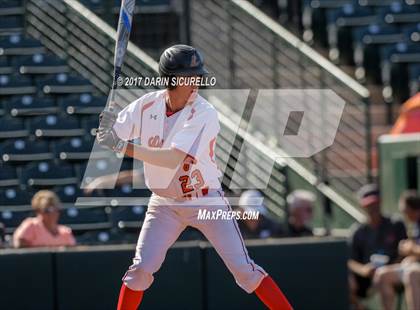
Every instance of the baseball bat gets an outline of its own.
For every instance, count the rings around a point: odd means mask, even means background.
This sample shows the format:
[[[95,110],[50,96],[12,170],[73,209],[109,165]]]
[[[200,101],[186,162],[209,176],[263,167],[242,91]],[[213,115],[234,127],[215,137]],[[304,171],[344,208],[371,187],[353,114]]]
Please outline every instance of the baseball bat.
[[[133,15],[135,6],[135,0],[122,0],[121,3],[118,26],[117,31],[117,35],[114,56],[114,63],[113,82],[110,95],[109,103],[107,107],[109,111],[113,112],[114,108],[115,100],[115,92],[118,86],[118,79],[121,74],[121,70],[126,52],[129,40],[132,24]]]

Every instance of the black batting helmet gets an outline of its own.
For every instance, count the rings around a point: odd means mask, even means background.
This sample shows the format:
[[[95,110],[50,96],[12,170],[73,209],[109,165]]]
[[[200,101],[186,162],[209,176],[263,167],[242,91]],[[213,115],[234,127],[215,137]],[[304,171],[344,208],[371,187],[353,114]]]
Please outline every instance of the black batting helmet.
[[[161,76],[200,76],[208,74],[208,72],[204,67],[203,58],[199,51],[192,47],[187,45],[183,45],[175,45],[168,48],[163,52],[160,58],[159,65],[159,72]]]

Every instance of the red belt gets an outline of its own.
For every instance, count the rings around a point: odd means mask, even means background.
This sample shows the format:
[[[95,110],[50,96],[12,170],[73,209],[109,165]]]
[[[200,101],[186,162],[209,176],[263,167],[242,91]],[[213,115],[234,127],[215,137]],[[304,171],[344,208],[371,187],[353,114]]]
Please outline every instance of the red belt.
[[[184,196],[174,199],[177,201],[184,201],[191,200],[193,199],[207,196],[209,193],[209,188],[207,187],[200,189],[194,193],[185,194]]]

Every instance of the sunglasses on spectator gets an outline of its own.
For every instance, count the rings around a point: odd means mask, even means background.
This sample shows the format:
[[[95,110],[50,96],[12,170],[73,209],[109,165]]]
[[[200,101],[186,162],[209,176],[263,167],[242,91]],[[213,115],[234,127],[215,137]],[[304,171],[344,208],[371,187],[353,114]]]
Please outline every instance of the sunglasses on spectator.
[[[46,208],[41,212],[43,213],[47,213],[49,214],[54,213],[59,211],[58,207],[54,206],[50,206]]]

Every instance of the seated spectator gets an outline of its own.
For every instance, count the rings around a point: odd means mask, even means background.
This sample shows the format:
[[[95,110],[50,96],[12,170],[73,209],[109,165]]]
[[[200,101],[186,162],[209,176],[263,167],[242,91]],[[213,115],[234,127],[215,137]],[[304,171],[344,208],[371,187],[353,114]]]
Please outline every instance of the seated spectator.
[[[36,217],[26,218],[16,230],[13,236],[13,245],[18,248],[25,247],[38,247],[61,246],[72,246],[76,244],[71,229],[62,225],[58,225],[60,201],[55,193],[47,190],[41,190],[36,193],[32,199],[31,203],[32,207],[36,213]]]
[[[308,191],[304,190],[296,190],[287,196],[288,212],[288,225],[286,235],[288,237],[296,237],[313,236],[311,225],[313,218],[313,208],[316,198],[314,194]]]
[[[399,255],[404,258],[401,263],[382,267],[376,271],[374,281],[381,295],[382,304],[384,310],[389,310],[394,309],[395,297],[396,295],[395,288],[399,286],[404,286],[406,303],[408,309],[420,309],[420,196],[414,191],[409,191],[402,195],[400,201],[400,209],[407,219],[415,225],[414,233],[412,238],[401,241],[399,245]]]
[[[351,236],[349,240],[350,246],[350,258],[348,263],[348,267],[351,272],[349,277],[350,283],[351,302],[355,309],[364,309],[358,299],[368,297],[368,291],[372,285],[373,278],[378,268],[384,265],[396,263],[398,258],[398,245],[400,241],[407,238],[405,227],[403,223],[394,221],[382,214],[380,206],[380,194],[377,185],[373,184],[363,186],[358,194],[361,206],[366,211],[367,219],[365,223],[354,225]]]
[[[247,190],[241,194],[239,201],[239,206],[242,211],[249,212],[259,212],[258,219],[245,219],[238,221],[242,234],[245,239],[260,239],[272,237],[281,237],[281,229],[280,225],[272,220],[268,216],[268,211],[266,207],[262,204],[263,198],[262,194],[256,190]],[[258,201],[261,201],[261,204],[258,204]]]

